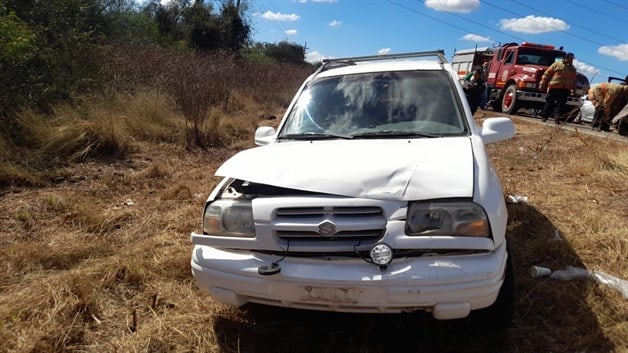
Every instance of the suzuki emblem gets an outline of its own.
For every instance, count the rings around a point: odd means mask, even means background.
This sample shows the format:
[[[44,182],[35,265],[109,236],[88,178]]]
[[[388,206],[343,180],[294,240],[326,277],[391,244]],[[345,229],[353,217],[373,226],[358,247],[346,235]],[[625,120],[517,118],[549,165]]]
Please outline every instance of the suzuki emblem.
[[[336,234],[336,225],[333,223],[329,221],[324,221],[326,222],[321,223],[318,228],[318,234],[325,237],[330,237]]]

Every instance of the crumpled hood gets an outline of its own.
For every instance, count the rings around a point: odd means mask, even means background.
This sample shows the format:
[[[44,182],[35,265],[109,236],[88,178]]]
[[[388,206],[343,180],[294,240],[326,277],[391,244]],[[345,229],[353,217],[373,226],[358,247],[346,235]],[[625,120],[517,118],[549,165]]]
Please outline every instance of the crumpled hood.
[[[287,188],[353,197],[407,201],[424,199],[454,197],[471,197],[473,193],[474,168],[472,146],[469,137],[401,139],[379,140],[336,140],[281,142],[242,151],[232,157],[217,170],[216,175]]]

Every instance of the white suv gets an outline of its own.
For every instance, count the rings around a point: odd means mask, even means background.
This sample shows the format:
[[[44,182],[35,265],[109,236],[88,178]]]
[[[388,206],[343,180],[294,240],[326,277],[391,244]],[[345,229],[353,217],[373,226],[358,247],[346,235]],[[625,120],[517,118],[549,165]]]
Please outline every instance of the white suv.
[[[193,233],[192,272],[200,288],[220,302],[237,306],[253,303],[305,309],[367,313],[382,313],[426,310],[438,319],[466,318],[472,310],[484,308],[508,321],[512,312],[513,281],[506,241],[507,212],[501,187],[484,145],[514,136],[514,125],[509,118],[489,118],[477,127],[456,74],[440,51],[380,56],[370,56],[328,60],[301,86],[277,129],[260,126],[255,137],[258,147],[239,152],[220,167],[215,174],[224,178],[210,195],[204,207],[202,233]]]

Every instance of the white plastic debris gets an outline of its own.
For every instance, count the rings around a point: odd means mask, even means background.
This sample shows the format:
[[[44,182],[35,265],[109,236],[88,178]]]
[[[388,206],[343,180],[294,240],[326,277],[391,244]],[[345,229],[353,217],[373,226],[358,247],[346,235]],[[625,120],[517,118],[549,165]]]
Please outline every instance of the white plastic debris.
[[[135,204],[134,203],[132,199],[126,199],[125,201],[125,205],[127,206],[131,206]]]
[[[600,283],[611,287],[616,289],[621,292],[624,298],[628,300],[628,281],[607,274],[602,272],[597,271],[593,271],[593,277]]]
[[[508,201],[512,203],[527,203],[528,199],[526,196],[516,195],[508,195],[507,200]]]
[[[548,268],[539,266],[533,266],[530,268],[530,272],[531,276],[536,278],[539,277],[546,277],[551,275],[552,274],[552,270]]]
[[[586,278],[592,278],[601,284],[609,286],[620,291],[625,299],[628,299],[628,281],[610,275],[600,271],[589,271],[587,269],[569,266],[563,270],[558,270],[551,273],[550,278],[565,281]]]
[[[557,270],[553,272],[550,276],[550,278],[565,281],[573,280],[576,279],[587,278],[591,276],[591,273],[587,269],[569,266],[563,270]]]

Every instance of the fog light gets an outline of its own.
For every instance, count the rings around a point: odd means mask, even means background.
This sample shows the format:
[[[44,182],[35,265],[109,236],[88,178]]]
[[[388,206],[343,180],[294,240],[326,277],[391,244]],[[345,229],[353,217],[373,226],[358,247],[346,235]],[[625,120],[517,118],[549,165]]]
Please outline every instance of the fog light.
[[[370,251],[370,257],[374,264],[378,265],[380,268],[380,270],[384,270],[389,265],[393,258],[393,253],[392,248],[388,245],[384,243],[379,243],[374,246]]]

